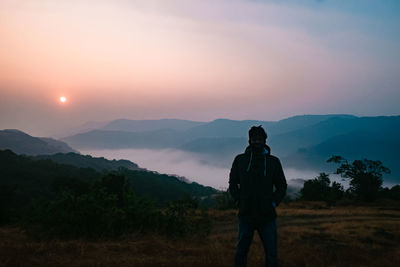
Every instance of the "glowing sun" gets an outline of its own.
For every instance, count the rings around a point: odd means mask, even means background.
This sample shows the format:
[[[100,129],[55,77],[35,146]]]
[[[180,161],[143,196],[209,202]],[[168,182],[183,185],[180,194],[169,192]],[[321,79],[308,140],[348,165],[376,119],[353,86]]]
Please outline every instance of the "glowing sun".
[[[60,102],[65,103],[67,101],[66,97],[62,96],[59,98]]]

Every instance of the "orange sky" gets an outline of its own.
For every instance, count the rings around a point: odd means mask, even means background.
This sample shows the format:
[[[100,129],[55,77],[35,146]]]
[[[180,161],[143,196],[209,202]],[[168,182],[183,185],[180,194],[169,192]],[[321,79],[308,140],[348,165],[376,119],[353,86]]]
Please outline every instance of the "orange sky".
[[[399,113],[398,105],[392,100],[399,95],[398,54],[398,42],[371,30],[370,24],[385,27],[387,36],[394,36],[399,21],[397,17],[383,21],[368,15],[319,6],[297,5],[278,5],[272,1],[260,2],[233,0],[110,1],[5,1],[0,2],[0,128],[17,128],[36,134],[51,134],[90,120],[109,120],[119,118],[143,119],[176,118],[199,120],[211,120],[217,118],[277,120],[287,116],[308,113],[350,113],[358,115],[389,114]],[[61,106],[58,98],[64,94],[69,101]],[[354,101],[364,97],[366,105],[353,105]]]

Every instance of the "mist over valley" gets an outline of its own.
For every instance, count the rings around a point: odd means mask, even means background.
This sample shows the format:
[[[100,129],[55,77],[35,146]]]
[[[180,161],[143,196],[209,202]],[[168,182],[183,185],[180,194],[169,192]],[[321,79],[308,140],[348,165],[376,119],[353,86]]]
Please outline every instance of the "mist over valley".
[[[400,116],[364,117],[358,117],[350,115],[305,115],[292,117],[278,121],[263,121],[251,120],[239,121],[224,119],[219,119],[209,122],[193,122],[172,120],[170,125],[164,120],[145,121],[123,120],[113,121],[99,129],[81,133],[61,139],[66,143],[84,153],[113,158],[127,158],[143,167],[153,170],[186,176],[190,179],[208,184],[217,188],[225,188],[230,167],[235,156],[243,152],[248,144],[247,132],[251,126],[262,125],[267,132],[268,136],[267,143],[271,149],[271,154],[279,157],[287,173],[287,179],[308,179],[313,178],[321,172],[333,173],[337,166],[326,162],[332,155],[340,155],[349,160],[364,159],[380,160],[393,171],[384,177],[385,183],[398,183],[400,179],[400,166],[396,152],[400,147],[400,143],[397,137],[400,133]],[[142,129],[137,125],[146,125]]]
[[[137,163],[139,167],[144,168],[161,173],[172,175],[184,176],[190,181],[195,182],[221,190],[226,190],[228,185],[230,166],[226,165],[215,164],[204,156],[189,152],[172,149],[155,150],[153,149],[119,149],[115,150],[105,149],[100,150],[81,150],[81,153],[91,155],[94,157],[104,157],[109,160],[117,159],[125,159]],[[310,179],[317,176],[318,172],[311,170],[297,170],[283,166],[286,178],[290,186],[297,191],[302,187],[304,180]],[[231,155],[231,162],[236,155]]]
[[[340,155],[349,160],[362,159],[382,160],[383,164],[391,169],[391,173],[384,175],[384,185],[399,184],[400,170],[397,152],[400,148],[400,143],[397,138],[400,134],[400,116],[368,117],[358,117],[350,115],[308,115],[296,116],[278,121],[266,121],[248,120],[242,121],[219,119],[209,122],[202,122],[173,119],[151,120],[135,120],[121,119],[97,124],[89,123],[69,130],[77,133],[58,140],[43,137],[37,138],[18,130],[0,130],[0,149],[10,149],[16,153],[35,156],[74,152],[112,160],[129,160],[122,166],[135,166],[160,173],[175,175],[208,186],[223,190],[227,189],[230,168],[234,158],[237,154],[243,153],[248,144],[248,131],[251,126],[262,125],[268,134],[267,143],[271,149],[271,154],[280,158],[283,167],[292,192],[297,192],[305,180],[314,178],[321,172],[329,173],[331,180],[337,181],[348,187],[348,182],[333,174],[338,166],[325,161],[333,155]],[[69,163],[67,156],[49,157],[64,163]],[[70,162],[76,163],[75,155]],[[97,167],[89,164],[84,166]],[[90,124],[91,128],[86,128]]]

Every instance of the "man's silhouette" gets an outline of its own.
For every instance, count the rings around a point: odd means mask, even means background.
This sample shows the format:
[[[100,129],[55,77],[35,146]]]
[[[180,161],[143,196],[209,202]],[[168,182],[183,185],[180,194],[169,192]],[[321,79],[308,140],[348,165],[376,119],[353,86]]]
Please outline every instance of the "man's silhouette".
[[[232,165],[229,180],[229,190],[233,198],[239,207],[238,222],[239,235],[235,259],[235,267],[246,266],[247,260],[247,255],[252,241],[254,230],[257,230],[264,246],[266,266],[278,266],[277,249],[276,209],[286,193],[287,183],[281,165],[280,160],[270,154],[270,147],[266,145],[267,134],[261,126],[253,126],[249,131],[249,146],[246,148],[245,153],[237,155]]]

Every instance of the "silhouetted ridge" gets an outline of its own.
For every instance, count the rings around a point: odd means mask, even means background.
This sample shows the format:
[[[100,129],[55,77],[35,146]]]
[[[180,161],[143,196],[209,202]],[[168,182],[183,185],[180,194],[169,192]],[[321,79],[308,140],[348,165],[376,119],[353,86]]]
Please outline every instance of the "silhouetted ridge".
[[[43,157],[46,159],[34,158],[22,155],[18,155],[9,150],[0,150],[0,186],[10,186],[14,187],[17,201],[21,205],[26,205],[32,199],[36,197],[51,197],[54,193],[55,188],[59,184],[71,180],[85,182],[91,182],[101,179],[105,173],[117,173],[126,177],[131,183],[136,193],[140,196],[146,196],[156,200],[161,205],[165,205],[168,201],[180,199],[187,194],[195,197],[208,196],[214,194],[218,190],[195,183],[188,183],[176,177],[149,171],[127,169],[123,167],[119,168],[117,172],[108,170],[105,172],[99,172],[92,168],[81,168],[72,165],[56,163],[50,157]],[[67,158],[71,156],[77,158],[87,157],[83,156],[70,154],[65,157],[59,155],[54,158]],[[102,163],[101,168],[104,166],[112,166],[115,162],[110,161],[106,164]],[[105,159],[99,159],[103,161],[108,161]],[[93,158],[88,160],[93,162]]]
[[[44,138],[34,137],[27,134],[21,131],[13,129],[8,129],[4,130],[0,130],[0,149],[10,149],[18,154],[34,155],[47,154],[63,153],[74,152],[78,152],[73,149],[67,144],[63,142],[50,138]]]
[[[92,168],[97,171],[101,171],[105,170],[110,171],[116,171],[121,168],[125,168],[129,170],[146,170],[141,168],[137,164],[132,162],[128,160],[108,160],[103,157],[93,157],[89,155],[83,155],[75,153],[70,152],[65,154],[59,153],[52,155],[41,155],[33,157],[31,159],[39,160],[48,159],[61,164],[66,164],[71,165],[82,168]]]
[[[320,171],[321,166],[315,162],[324,162],[326,155],[315,153],[311,156],[303,157],[306,153],[298,153],[298,151],[313,151],[312,148],[326,142],[324,150],[333,152],[335,148],[340,146],[327,141],[341,135],[346,135],[349,143],[353,139],[355,144],[358,138],[357,132],[370,132],[374,135],[380,133],[379,142],[387,144],[394,143],[400,134],[400,116],[359,117],[343,114],[331,114],[329,115],[303,115],[291,117],[280,121],[269,121],[247,120],[238,121],[227,119],[218,119],[184,130],[164,131],[160,130],[137,132],[113,132],[109,131],[97,132],[89,132],[69,137],[63,140],[73,147],[91,149],[105,148],[109,149],[132,148],[165,149],[171,148],[196,153],[205,162],[229,168],[234,155],[242,151],[241,145],[247,142],[239,140],[247,140],[247,132],[253,125],[262,125],[268,134],[267,142],[275,155],[286,159],[283,166],[295,166],[300,162],[310,170]],[[389,167],[395,171],[390,175],[396,179],[396,167],[392,164],[399,165],[396,157],[389,150],[385,151],[380,150],[380,157],[388,162]],[[351,150],[339,154],[351,159]],[[360,154],[357,156],[370,158],[370,155]]]

